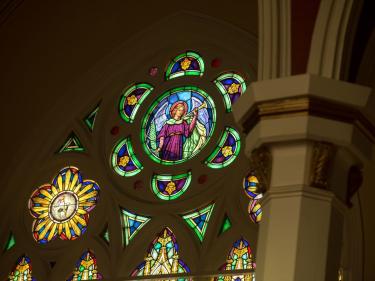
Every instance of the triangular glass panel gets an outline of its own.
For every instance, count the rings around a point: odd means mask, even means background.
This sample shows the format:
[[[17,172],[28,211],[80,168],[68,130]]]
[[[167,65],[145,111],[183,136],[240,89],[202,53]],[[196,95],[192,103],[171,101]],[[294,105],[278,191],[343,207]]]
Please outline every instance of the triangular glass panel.
[[[101,237],[108,245],[110,241],[108,226],[106,226],[101,235]]]
[[[122,216],[123,230],[125,245],[128,245],[130,242],[138,232],[145,224],[151,220],[151,218],[150,217],[142,216],[138,214],[136,214],[124,209],[121,209]]]
[[[221,234],[225,232],[230,229],[232,225],[230,220],[228,216],[226,214],[225,216],[222,223],[219,234]]]
[[[94,110],[89,113],[84,119],[84,121],[89,130],[92,132],[94,128],[95,122],[96,117],[99,109],[99,105],[97,105]]]
[[[184,215],[182,217],[188,225],[191,229],[192,228],[195,233],[198,237],[201,242],[203,241],[204,236],[207,229],[208,223],[214,207],[214,204],[212,204],[206,207]]]
[[[14,237],[13,233],[10,233],[10,234],[4,248],[4,251],[7,251],[14,247],[16,243],[15,237]]]
[[[68,137],[67,139],[61,147],[58,152],[60,153],[64,152],[77,151],[84,151],[84,149],[79,139],[73,131]]]

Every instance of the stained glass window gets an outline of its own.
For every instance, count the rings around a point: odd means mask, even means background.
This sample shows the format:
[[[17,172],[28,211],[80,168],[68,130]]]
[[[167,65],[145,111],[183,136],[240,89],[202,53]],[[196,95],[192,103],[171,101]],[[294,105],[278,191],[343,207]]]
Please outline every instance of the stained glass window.
[[[11,281],[25,281],[23,280],[32,281],[36,281],[36,279],[32,276],[32,272],[31,259],[24,255],[20,257],[19,257],[14,268],[10,274],[9,273],[8,280]]]
[[[14,247],[16,243],[15,237],[14,237],[13,233],[10,233],[7,241],[4,248],[4,251],[7,251]]]
[[[236,158],[239,153],[240,149],[240,138],[238,132],[234,129],[230,127],[226,127],[225,131],[224,131],[216,148],[212,154],[207,158],[206,163],[208,167],[213,168],[222,168],[227,166],[231,164]]]
[[[219,234],[221,234],[225,232],[231,228],[232,224],[228,216],[226,214],[225,216],[222,223]]]
[[[112,166],[116,172],[118,174],[125,177],[130,177],[135,175],[139,173],[144,168],[134,153],[130,138],[125,138],[120,141],[116,144],[112,153]]]
[[[149,84],[145,83],[139,83],[134,85],[133,85],[126,90],[125,91],[120,99],[119,108],[120,115],[124,121],[131,123],[133,122],[136,114],[139,108],[142,103],[152,91],[153,87]]]
[[[225,73],[221,75],[216,79],[214,81],[215,84],[221,93],[224,99],[224,101],[227,112],[231,112],[231,107],[246,90],[246,85],[244,79],[239,75],[235,73],[231,72],[227,73]]]
[[[251,220],[255,223],[257,223],[261,221],[262,215],[262,210],[260,202],[260,200],[263,196],[263,195],[260,191],[258,178],[257,178],[253,172],[251,172],[244,178],[243,183],[243,187],[246,194],[250,199],[250,201],[248,207],[248,212]]]
[[[248,269],[253,271],[256,267],[253,258],[251,249],[248,242],[242,238],[234,242],[234,243],[232,248],[229,253],[226,263],[219,269],[223,271],[244,270]],[[254,272],[249,272],[249,274],[241,274],[229,276],[220,276],[215,280],[226,281],[255,281],[255,276]]]
[[[93,131],[97,114],[99,110],[99,105],[97,105],[94,110],[87,115],[84,119],[84,121],[86,125],[91,132]]]
[[[141,136],[143,146],[146,152],[154,161],[167,165],[171,165],[183,162],[195,156],[206,145],[214,130],[216,118],[216,111],[212,98],[202,90],[196,87],[190,86],[186,86],[172,89],[160,96],[151,106],[143,121]]]
[[[190,213],[188,213],[182,216],[182,217],[188,225],[192,229],[199,239],[202,242],[207,229],[208,223],[212,213],[214,206],[214,204],[212,204],[208,206]]]
[[[191,181],[191,177],[192,173],[190,172],[178,175],[160,175],[154,174],[152,178],[152,182],[151,183],[154,194],[159,198],[163,200],[172,200],[176,199],[182,195],[186,191],[189,186]]]
[[[65,152],[69,152],[73,151],[77,152],[84,151],[84,147],[82,146],[81,142],[74,132],[71,132],[67,139],[58,151],[60,153]]]
[[[136,214],[124,209],[121,209],[122,215],[123,230],[124,236],[125,245],[128,245],[131,239],[133,239],[136,234],[144,227],[146,223],[150,221],[151,217],[142,216],[138,214]]]
[[[192,51],[188,51],[175,57],[172,61],[168,66],[165,74],[166,80],[168,80],[182,76],[202,76],[204,72],[204,68],[205,68],[203,60],[198,53]]]
[[[168,274],[185,273],[189,273],[190,271],[189,267],[179,258],[178,250],[179,250],[178,244],[175,236],[169,228],[164,228],[159,234],[153,241],[149,247],[148,251],[144,260],[137,268],[133,271],[132,276],[140,276],[155,275]]]
[[[34,238],[38,243],[45,244],[59,236],[62,240],[74,240],[86,231],[89,218],[89,214],[96,205],[99,197],[99,187],[97,183],[91,180],[83,180],[80,172],[78,168],[70,166],[60,170],[57,176],[53,179],[51,184],[45,184],[36,189],[32,194],[29,200],[29,208],[31,215],[35,218],[32,229]]]
[[[98,280],[102,279],[102,275],[98,272],[98,270],[96,258],[94,254],[91,250],[86,250],[88,251],[85,251],[77,262],[74,270],[72,275],[68,280],[68,281],[85,280]]]

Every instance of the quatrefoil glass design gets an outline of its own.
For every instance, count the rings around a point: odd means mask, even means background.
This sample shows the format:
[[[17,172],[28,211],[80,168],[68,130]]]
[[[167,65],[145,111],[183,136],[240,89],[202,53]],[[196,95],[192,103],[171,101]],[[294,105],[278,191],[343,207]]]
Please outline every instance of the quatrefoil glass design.
[[[147,82],[135,83],[127,87],[122,93],[119,104],[119,114],[126,123],[133,123],[137,117],[137,113],[146,99],[153,97],[151,105],[141,119],[140,133],[141,143],[144,151],[153,161],[162,165],[174,165],[186,162],[196,157],[210,141],[215,129],[222,129],[221,137],[217,140],[215,149],[200,162],[210,168],[220,169],[230,165],[236,158],[240,150],[240,134],[232,127],[216,128],[217,106],[212,95],[217,95],[222,98],[225,111],[230,113],[232,104],[237,101],[246,89],[245,81],[239,74],[230,71],[218,74],[212,82],[217,88],[216,93],[209,93],[200,87],[192,85],[194,80],[204,76],[205,63],[202,57],[195,51],[185,51],[171,60],[164,73],[165,83],[183,76],[190,76],[192,81],[188,85],[184,84],[177,87],[173,87],[157,96],[152,97],[156,92],[156,88]],[[143,165],[137,156],[142,151],[135,151],[133,145],[134,137],[129,136],[118,141],[112,151],[111,158],[112,167],[119,176],[132,177],[141,172]],[[185,192],[189,185],[191,176],[191,171],[187,175],[175,174],[154,174],[151,183],[151,189],[158,199],[165,200],[173,200],[178,198]]]

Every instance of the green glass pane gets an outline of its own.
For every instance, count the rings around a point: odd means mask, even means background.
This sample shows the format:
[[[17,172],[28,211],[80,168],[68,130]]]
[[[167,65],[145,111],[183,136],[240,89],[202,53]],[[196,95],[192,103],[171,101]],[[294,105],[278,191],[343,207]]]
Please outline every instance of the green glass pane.
[[[5,246],[5,251],[7,251],[14,247],[16,243],[16,241],[14,236],[11,232],[9,236],[9,237]]]
[[[216,204],[212,204],[204,208],[200,209],[199,209],[191,213],[188,213],[184,215],[182,215],[182,217],[188,225],[189,227],[193,229],[194,233],[197,235],[198,239],[202,242],[207,229],[208,223],[215,205]]]
[[[84,151],[84,149],[79,139],[73,131],[68,137],[67,139],[58,151],[59,153],[66,152],[77,151],[75,152]]]
[[[230,229],[232,225],[230,220],[227,215],[225,216],[220,229],[220,234],[221,234]]]
[[[99,105],[97,105],[94,110],[87,115],[84,119],[84,121],[90,131],[92,132],[94,128],[95,122],[96,117],[99,110]]]

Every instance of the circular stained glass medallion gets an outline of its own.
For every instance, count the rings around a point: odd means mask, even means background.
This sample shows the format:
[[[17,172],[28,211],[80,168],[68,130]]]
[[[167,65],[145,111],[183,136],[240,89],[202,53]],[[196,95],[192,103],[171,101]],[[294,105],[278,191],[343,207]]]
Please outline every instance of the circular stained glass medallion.
[[[147,153],[154,161],[167,165],[171,165],[184,162],[190,159],[199,153],[208,142],[214,130],[216,119],[216,113],[214,103],[210,96],[202,90],[196,87],[190,86],[184,86],[170,90],[160,96],[151,106],[143,120],[142,125],[142,143],[144,148]]]
[[[68,220],[76,213],[78,206],[78,199],[75,193],[67,191],[68,192],[63,192],[58,194],[53,200],[50,206],[50,212],[51,219],[55,221],[60,223]]]

